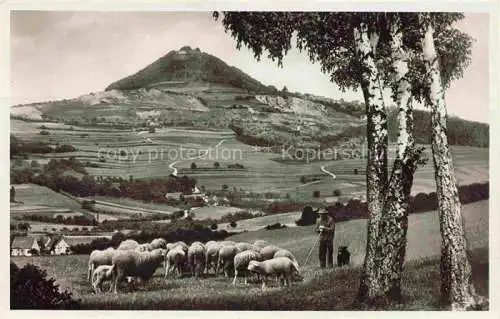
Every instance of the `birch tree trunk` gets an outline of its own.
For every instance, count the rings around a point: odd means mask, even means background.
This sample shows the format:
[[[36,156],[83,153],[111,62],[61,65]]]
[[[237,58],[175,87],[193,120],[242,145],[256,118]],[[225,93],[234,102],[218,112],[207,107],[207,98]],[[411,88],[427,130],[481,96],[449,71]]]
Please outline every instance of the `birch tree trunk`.
[[[371,291],[379,287],[374,274],[375,262],[375,250],[378,233],[378,225],[382,211],[387,183],[387,147],[388,143],[387,126],[387,118],[379,75],[374,59],[374,51],[377,44],[378,34],[369,34],[367,25],[362,23],[359,28],[354,28],[354,37],[356,45],[356,51],[359,57],[363,71],[363,79],[361,86],[365,100],[367,119],[367,137],[368,155],[366,175],[368,211],[369,216],[367,234],[367,244],[363,270],[358,296],[359,302],[364,302],[368,296],[372,295]]]
[[[405,255],[407,239],[409,201],[413,182],[413,176],[418,164],[422,149],[416,149],[413,134],[413,118],[411,100],[411,85],[406,76],[408,72],[407,56],[403,48],[402,37],[399,21],[396,16],[392,21],[390,30],[391,42],[391,51],[394,73],[394,89],[393,97],[398,108],[398,133],[396,155],[382,214],[379,224],[375,266],[376,277],[379,284],[379,291],[375,291],[373,297],[378,299],[377,303],[400,302],[402,298],[401,285],[401,279]]]
[[[432,135],[432,150],[437,190],[441,239],[441,260],[440,264],[441,282],[441,296],[443,304],[455,310],[464,310],[474,305],[479,301],[473,285],[471,267],[467,252],[467,245],[465,237],[460,203],[457,188],[453,165],[446,134],[446,108],[443,87],[441,81],[440,69],[437,55],[434,44],[432,24],[428,23],[425,27],[425,35],[422,47],[424,60],[427,72],[429,89],[428,104],[431,111]]]

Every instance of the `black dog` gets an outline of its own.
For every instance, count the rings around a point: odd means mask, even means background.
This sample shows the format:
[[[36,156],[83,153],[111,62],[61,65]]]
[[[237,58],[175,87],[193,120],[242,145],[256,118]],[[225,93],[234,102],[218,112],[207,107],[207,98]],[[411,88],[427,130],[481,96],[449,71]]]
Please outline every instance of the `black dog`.
[[[350,263],[350,258],[351,254],[350,253],[347,249],[349,247],[345,246],[339,246],[337,257],[337,266],[340,267],[347,265]]]

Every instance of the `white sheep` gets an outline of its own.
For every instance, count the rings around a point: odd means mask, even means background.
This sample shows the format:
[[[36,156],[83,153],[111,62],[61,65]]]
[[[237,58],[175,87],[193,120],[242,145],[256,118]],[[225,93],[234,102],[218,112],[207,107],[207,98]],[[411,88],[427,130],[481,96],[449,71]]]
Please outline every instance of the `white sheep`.
[[[166,255],[165,264],[165,272],[164,277],[166,278],[172,271],[176,270],[177,272],[179,277],[182,276],[182,269],[183,269],[186,262],[186,254],[182,248],[182,246],[177,246],[168,251]]]
[[[132,250],[136,249],[139,245],[140,244],[136,241],[131,239],[127,239],[127,240],[121,242],[117,250]]]
[[[91,276],[95,269],[97,267],[101,265],[111,265],[112,263],[112,258],[116,250],[114,248],[110,247],[108,249],[104,250],[95,250],[90,254],[88,264],[88,272],[87,279],[90,283],[91,280]]]
[[[151,241],[151,245],[153,248],[154,249],[161,248],[166,249],[167,247],[166,248],[167,243],[165,239],[161,238],[157,238]]]
[[[218,256],[218,260],[217,264],[216,275],[220,273],[221,266],[224,272],[225,277],[228,277],[228,271],[233,265],[234,260],[234,256],[238,253],[238,249],[234,246],[222,246],[219,251]]]
[[[261,261],[261,262],[253,260],[249,263],[248,268],[249,271],[254,272],[260,275],[262,280],[262,289],[266,288],[266,281],[267,277],[272,275],[284,277],[283,278],[285,281],[285,287],[287,284],[291,284],[291,279],[294,274],[299,274],[299,270],[295,266],[295,265],[289,258],[285,257],[278,257],[272,259]]]
[[[148,243],[143,243],[145,244],[141,244],[134,249],[137,251],[143,252],[146,251],[152,251],[154,249],[152,244]]]
[[[195,242],[191,244],[188,250],[188,254],[187,259],[188,259],[188,263],[191,269],[192,275],[196,277],[202,274],[204,270],[204,266],[206,258],[205,253],[205,246],[199,242]]]
[[[276,251],[273,257],[273,258],[286,257],[290,259],[295,265],[296,268],[299,269],[299,265],[297,260],[293,254],[288,250],[284,249],[279,249],[281,250]]]
[[[143,281],[148,281],[154,274],[156,270],[161,264],[164,261],[166,250],[160,249],[156,249],[149,252],[140,252],[133,250],[118,251],[112,258],[113,288],[114,293],[117,293],[117,288],[119,283],[125,276],[136,277]]]
[[[245,285],[247,284],[248,268],[249,263],[253,260],[260,261],[263,259],[260,253],[252,250],[246,250],[236,254],[233,261],[234,267],[234,274],[233,285],[235,285],[239,273],[243,274],[244,278]]]
[[[219,251],[222,246],[220,242],[213,242],[212,244],[208,244],[208,243],[204,246],[206,247],[205,268],[205,273],[207,274],[211,268],[213,268],[215,272],[217,268],[217,264],[219,253]]]
[[[94,289],[95,293],[99,293],[102,292],[102,286],[105,281],[109,281],[112,282],[113,276],[112,277],[112,272],[113,266],[111,265],[100,265],[93,271],[92,278],[91,282]],[[109,291],[111,291],[113,287],[112,283],[111,285],[110,283]]]
[[[262,254],[263,260],[273,259],[275,253],[281,249],[280,247],[273,245],[268,245],[261,249],[260,252]]]
[[[284,249],[277,250],[273,257],[274,258],[284,257],[288,258],[293,262],[296,269],[300,271],[298,262],[294,255],[288,250]],[[276,279],[278,283],[279,282],[279,278],[277,277]]]
[[[173,249],[176,247],[180,246],[185,253],[187,254],[187,253],[189,246],[185,243],[182,241],[178,241],[173,243],[169,246],[171,247],[166,249],[170,250]]]

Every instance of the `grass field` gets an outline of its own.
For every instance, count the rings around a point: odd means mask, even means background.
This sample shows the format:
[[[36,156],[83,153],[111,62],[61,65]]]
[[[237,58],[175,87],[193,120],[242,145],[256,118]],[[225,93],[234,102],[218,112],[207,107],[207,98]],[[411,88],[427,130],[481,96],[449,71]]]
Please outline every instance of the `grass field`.
[[[49,276],[53,276],[62,287],[71,289],[75,296],[82,299],[84,308],[91,309],[234,309],[242,310],[255,309],[299,309],[303,310],[338,309],[349,309],[354,299],[359,282],[359,266],[362,262],[365,244],[366,220],[342,222],[338,224],[334,246],[347,245],[352,253],[353,266],[347,268],[320,272],[314,253],[307,266],[303,264],[309,251],[316,239],[312,226],[291,228],[270,231],[264,230],[242,233],[229,238],[236,241],[253,241],[257,239],[263,239],[292,251],[299,261],[304,279],[302,283],[295,283],[293,288],[283,288],[271,287],[263,293],[257,284],[232,286],[229,278],[210,278],[198,279],[192,278],[170,279],[163,281],[162,270],[158,269],[155,276],[147,286],[141,286],[136,290],[117,295],[110,294],[100,295],[93,294],[89,285],[85,280],[87,256],[15,257],[10,258],[20,266],[30,262],[47,270]],[[439,292],[439,226],[436,211],[410,216],[404,283],[406,302],[401,308],[405,309],[436,309]],[[488,293],[488,200],[463,206],[466,234],[472,254],[474,278],[478,291],[483,295]]]

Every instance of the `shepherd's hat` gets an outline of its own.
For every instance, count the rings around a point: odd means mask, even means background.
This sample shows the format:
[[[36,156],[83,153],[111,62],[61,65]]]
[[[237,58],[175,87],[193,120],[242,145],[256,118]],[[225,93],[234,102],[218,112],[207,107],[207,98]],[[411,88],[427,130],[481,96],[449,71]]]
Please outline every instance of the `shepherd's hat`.
[[[318,214],[329,214],[328,210],[325,208],[321,209],[319,209],[318,212]]]

